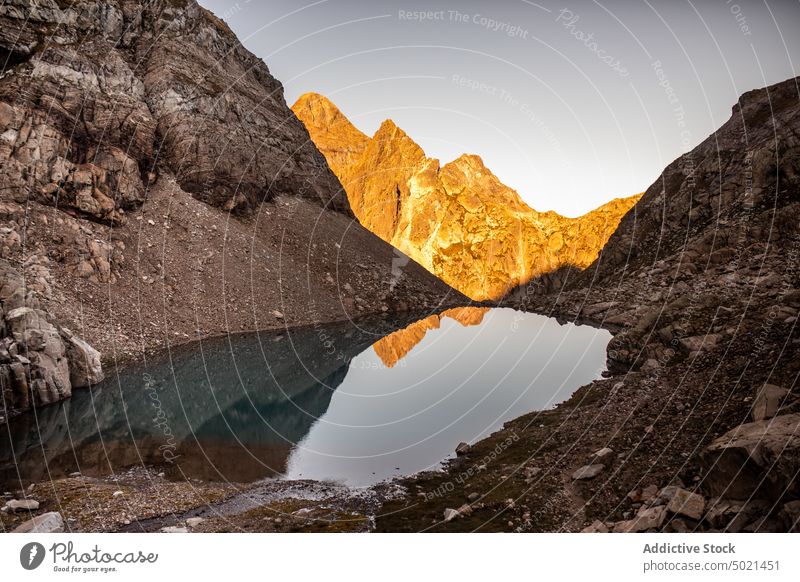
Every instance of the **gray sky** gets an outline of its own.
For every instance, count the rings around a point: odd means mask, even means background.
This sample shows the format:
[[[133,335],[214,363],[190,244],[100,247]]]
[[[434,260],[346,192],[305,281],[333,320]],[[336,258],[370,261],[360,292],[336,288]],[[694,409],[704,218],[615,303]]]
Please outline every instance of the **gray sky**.
[[[503,182],[517,190],[525,201],[537,210],[554,210],[574,217],[612,198],[644,191],[668,163],[697,144],[729,118],[731,107],[742,92],[796,76],[800,61],[800,1],[707,0],[690,2],[680,0],[529,2],[525,0],[473,1],[283,0],[255,1],[200,0],[203,5],[228,22],[248,49],[265,60],[274,76],[283,82],[289,106],[304,92],[315,91],[329,96],[360,129],[369,135],[389,116],[432,156],[446,163],[464,153],[476,153]],[[415,12],[427,11],[423,21]]]

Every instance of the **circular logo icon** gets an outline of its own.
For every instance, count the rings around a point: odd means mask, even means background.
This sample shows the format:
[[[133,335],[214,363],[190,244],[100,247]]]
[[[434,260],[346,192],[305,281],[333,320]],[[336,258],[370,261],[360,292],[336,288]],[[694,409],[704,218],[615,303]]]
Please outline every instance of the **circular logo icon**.
[[[42,544],[35,542],[30,542],[23,546],[20,552],[20,562],[23,568],[27,570],[33,570],[40,566],[45,557],[45,549]]]

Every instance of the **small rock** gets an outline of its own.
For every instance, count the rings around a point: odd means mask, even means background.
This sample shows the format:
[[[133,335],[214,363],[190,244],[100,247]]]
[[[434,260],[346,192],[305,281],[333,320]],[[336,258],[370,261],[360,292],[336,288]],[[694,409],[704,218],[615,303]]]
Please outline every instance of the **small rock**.
[[[779,409],[781,402],[789,392],[785,389],[771,384],[765,384],[759,391],[755,399],[752,410],[752,417],[753,421],[759,421],[769,419],[775,416]]]
[[[469,516],[472,512],[473,511],[472,507],[468,504],[465,504],[461,506],[456,510],[459,515],[464,516]]]
[[[576,470],[572,475],[572,480],[587,480],[595,478],[598,475],[604,470],[605,466],[601,464],[593,464],[584,466]]]
[[[178,526],[168,526],[164,527],[159,530],[163,533],[188,533],[188,529],[186,527]]]
[[[7,506],[8,510],[13,511],[19,512],[24,511],[34,511],[39,509],[39,502],[35,500],[30,499],[20,500],[13,499],[7,502]]]
[[[670,512],[688,517],[695,520],[699,520],[702,516],[706,505],[705,498],[698,494],[677,487],[667,506],[667,508]]]
[[[123,491],[119,490],[112,493],[113,498],[114,497],[118,497],[124,495]]]
[[[455,450],[455,451],[458,456],[462,456],[467,454],[470,450],[470,448],[471,448],[469,444],[465,442],[460,442],[457,446]]]
[[[468,501],[473,502],[477,500],[480,496],[477,492],[472,492],[467,496]]]
[[[281,312],[277,310],[274,310],[270,313],[277,319],[284,319],[284,314]]]
[[[186,521],[187,526],[191,528],[195,528],[205,521],[204,518],[198,517],[191,517],[193,518],[188,518]]]
[[[614,450],[609,447],[605,447],[595,451],[592,455],[592,457],[600,459],[612,454],[613,454]]]
[[[615,533],[622,533],[641,532],[650,529],[659,529],[663,524],[667,515],[666,509],[662,506],[647,508],[639,513],[635,518],[615,524],[613,531]]]
[[[541,471],[541,469],[537,467],[526,467],[523,472],[525,477],[525,482],[528,486],[532,484],[536,481],[536,477]]]
[[[451,521],[456,518],[460,516],[459,512],[457,510],[450,508],[446,508],[443,514],[443,518],[445,523]]]
[[[64,522],[62,516],[57,512],[49,512],[41,515],[37,516],[32,519],[25,522],[12,531],[14,533],[59,533],[64,531]]]

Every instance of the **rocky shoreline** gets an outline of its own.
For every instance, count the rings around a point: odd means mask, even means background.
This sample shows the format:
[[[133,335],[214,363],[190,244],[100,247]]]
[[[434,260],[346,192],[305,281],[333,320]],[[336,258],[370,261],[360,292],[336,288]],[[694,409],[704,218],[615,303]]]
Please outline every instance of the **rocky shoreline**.
[[[43,511],[58,508],[70,531],[610,531],[792,531],[797,525],[799,503],[793,499],[798,423],[798,398],[770,388],[761,395],[709,393],[707,381],[691,387],[679,379],[690,373],[691,360],[670,366],[671,382],[652,382],[652,375],[628,372],[601,379],[579,389],[570,399],[552,410],[532,412],[509,422],[485,440],[458,449],[459,455],[438,471],[423,473],[361,490],[317,482],[272,480],[249,485],[226,483],[168,483],[154,472],[135,470],[108,480],[78,476],[36,485],[33,490],[13,494],[19,498],[42,500],[36,511],[7,511],[0,513],[3,529],[10,530]],[[170,491],[139,500],[107,505],[97,502],[117,492],[160,488]],[[94,506],[92,522],[84,522],[85,504],[69,494],[79,486]],[[759,444],[759,456],[751,456],[753,439]],[[707,424],[692,422],[701,416]],[[714,353],[703,353],[704,362]]]

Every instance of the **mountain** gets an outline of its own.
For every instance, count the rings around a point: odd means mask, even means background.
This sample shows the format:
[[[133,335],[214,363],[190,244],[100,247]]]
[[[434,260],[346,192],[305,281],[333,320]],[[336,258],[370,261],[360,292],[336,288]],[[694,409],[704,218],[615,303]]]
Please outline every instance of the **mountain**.
[[[266,64],[245,49],[226,24],[191,0],[159,0],[143,3],[130,0],[59,2],[52,0],[17,0],[0,4],[0,300],[2,304],[0,376],[7,406],[0,416],[70,396],[71,387],[99,380],[100,354],[83,348],[87,342],[102,352],[104,362],[135,359],[150,350],[222,333],[342,320],[373,312],[436,310],[468,301],[412,261],[397,270],[395,250],[355,222],[341,185],[286,104],[281,83],[272,76]]]
[[[427,157],[421,147],[390,120],[386,120],[371,138],[359,131],[330,100],[319,94],[309,93],[299,97],[292,109],[308,130],[311,137],[346,190],[351,208],[362,225],[405,253],[445,282],[475,300],[497,299],[514,287],[540,275],[567,265],[586,267],[594,260],[622,217],[638,200],[639,196],[616,199],[579,218],[566,218],[554,212],[537,212],[523,202],[517,192],[501,183],[484,164],[479,156],[466,154],[443,166],[436,160]]]
[[[550,411],[535,412],[512,421],[486,440],[474,444],[467,459],[444,472],[407,483],[409,491],[433,491],[422,505],[415,493],[383,505],[377,524],[378,531],[493,531],[510,522],[519,531],[797,532],[800,501],[800,357],[800,76],[742,94],[725,123],[693,149],[669,164],[619,225],[596,261],[584,270],[568,267],[537,278],[506,296],[506,305],[608,329],[614,334],[607,348],[607,376],[580,388],[567,402]],[[443,525],[443,511],[463,503],[466,485],[445,493],[460,476],[468,476],[470,491],[483,492],[474,511]]]

